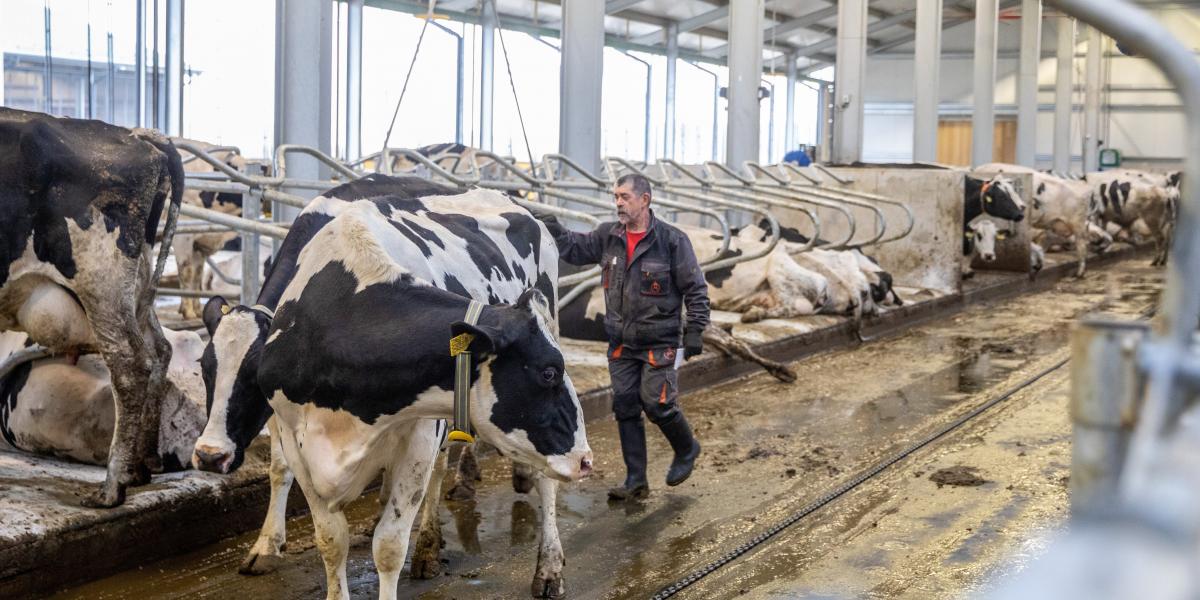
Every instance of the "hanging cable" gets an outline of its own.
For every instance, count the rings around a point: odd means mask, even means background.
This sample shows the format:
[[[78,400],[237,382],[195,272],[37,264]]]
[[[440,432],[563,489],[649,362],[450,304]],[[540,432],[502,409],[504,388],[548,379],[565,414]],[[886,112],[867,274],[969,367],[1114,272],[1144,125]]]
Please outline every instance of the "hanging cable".
[[[491,3],[495,18],[497,34],[499,38],[512,93],[520,127],[529,160],[530,167],[531,171],[535,165],[530,144],[528,138],[525,124],[511,69],[511,64],[507,52],[503,33],[503,29],[495,3]]]
[[[335,103],[334,110],[334,156],[342,156],[341,147],[341,136],[340,123],[342,118],[340,114],[341,108],[341,95],[344,91],[341,79],[341,70],[343,62],[341,58],[342,46],[342,27],[341,22],[342,6],[339,2],[335,7],[337,14],[335,20],[335,52],[334,83],[335,87],[334,96]],[[349,160],[349,153],[348,148],[345,157]],[[346,54],[348,57],[349,51],[347,44]]]
[[[399,109],[403,100],[421,48],[423,40],[429,24],[433,17],[437,0],[430,0],[429,5],[410,63],[409,67],[386,134],[382,149],[385,153],[397,118]]]

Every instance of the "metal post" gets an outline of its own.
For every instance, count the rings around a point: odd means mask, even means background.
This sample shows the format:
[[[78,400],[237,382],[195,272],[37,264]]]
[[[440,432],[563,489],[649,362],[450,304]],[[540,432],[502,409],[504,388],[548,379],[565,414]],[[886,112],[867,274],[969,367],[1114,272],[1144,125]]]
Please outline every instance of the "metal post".
[[[786,71],[786,98],[784,144],[784,154],[795,149],[796,144],[795,137],[795,97],[797,78],[796,55],[789,53],[784,57],[787,62]]]
[[[260,237],[259,233],[243,230],[240,235],[241,239],[242,274],[241,279],[241,304],[251,305],[257,298],[261,288],[260,276],[261,262],[259,241]],[[262,197],[259,190],[247,190],[242,196],[242,218],[256,222],[260,217]]]
[[[463,144],[464,134],[464,109],[465,105],[464,96],[466,88],[465,75],[465,41],[462,34],[448,30],[456,36],[456,104],[455,127],[455,141],[459,144]]]
[[[644,160],[649,163],[651,159],[650,144],[650,134],[652,79],[652,65],[648,62],[634,56],[628,52],[622,51],[625,56],[642,64],[646,70],[646,77],[644,103],[644,133],[643,137],[644,155]]]
[[[726,60],[728,71],[728,107],[726,129],[726,164],[739,169],[745,160],[759,160],[760,102],[759,92],[762,70],[762,53],[764,6],[764,0],[731,0],[729,6],[729,50]]]
[[[994,132],[994,99],[995,87],[996,43],[998,23],[998,0],[976,0],[974,62],[974,83],[973,87],[974,107],[972,122],[972,164],[977,165],[992,162],[993,158]]]
[[[678,38],[679,32],[677,23],[670,23],[665,30],[666,40],[666,85],[664,138],[663,155],[669,158],[675,158],[676,127],[676,93],[677,65],[679,57]]]
[[[331,145],[332,3],[306,0],[276,0],[276,41],[275,144],[298,144],[314,147],[328,155]],[[324,170],[316,159],[305,154],[296,154],[288,159],[287,174],[290,178],[306,180],[325,179]],[[274,216],[276,220],[289,221],[299,212],[296,208],[275,204]],[[286,188],[282,191],[305,197],[313,197],[313,191]]]
[[[152,91],[151,95],[152,105],[150,128],[162,130],[162,100],[160,86],[160,61],[159,38],[159,0],[153,0],[153,17],[151,28],[153,32],[152,71]]]
[[[1118,497],[1117,489],[1125,457],[1136,421],[1141,380],[1136,369],[1136,350],[1141,341],[1149,335],[1148,323],[1095,318],[1087,318],[1078,325],[1072,335],[1071,392],[1070,412],[1073,425],[1072,459],[1070,478],[1071,509],[1074,514],[1100,512],[1112,506]]]
[[[52,48],[51,17],[51,12],[48,3],[44,8],[44,57],[43,80],[43,111],[48,114],[53,114],[52,107],[53,71]]]
[[[573,159],[586,169],[597,172],[601,169],[601,115],[603,63],[605,3],[598,1],[588,2],[563,2],[562,55],[560,71],[560,121],[559,152]]]
[[[481,0],[480,8],[481,12],[480,21],[481,34],[480,67],[480,104],[479,127],[479,148],[489,151],[493,150],[493,122],[495,30],[497,26],[497,15],[494,0]]]
[[[1102,83],[1101,55],[1103,46],[1103,36],[1100,31],[1093,27],[1088,27],[1089,35],[1085,66],[1084,134],[1083,143],[1083,168],[1085,173],[1097,171],[1099,167],[1098,154],[1101,141],[1099,137],[1100,103],[1100,90]]]
[[[913,161],[934,163],[937,159],[937,132],[939,119],[940,87],[939,79],[943,4],[942,0],[917,0],[916,33],[914,55],[914,64],[918,66],[914,71],[913,150]]]
[[[356,159],[362,156],[361,137],[362,76],[362,50],[363,0],[347,0],[346,49],[346,104],[345,121],[344,158],[348,160]]]
[[[711,76],[713,80],[712,122],[711,132],[712,152],[712,160],[717,160],[718,156],[718,128],[719,94],[720,90],[719,77],[717,73],[699,65],[698,63],[688,61],[689,64]]]
[[[824,163],[830,162],[832,158],[833,132],[833,127],[835,119],[834,83],[820,84],[817,117],[817,130],[818,146],[816,156],[811,157],[815,162]]]
[[[775,125],[775,118],[774,114],[775,102],[775,89],[774,84],[765,79],[760,81],[768,86],[769,93],[769,105],[768,128],[767,162],[770,164],[775,162],[773,152]]]
[[[137,127],[145,127],[146,107],[146,88],[145,84],[146,74],[145,47],[145,0],[136,0],[135,65],[135,88],[134,97],[136,102],[135,123]]]
[[[860,161],[862,156],[864,108],[863,98],[867,33],[867,0],[843,0],[838,3],[835,109],[836,117],[833,124],[833,135],[832,162],[846,164]]]
[[[1018,86],[1018,113],[1015,163],[1036,168],[1037,112],[1038,100],[1038,67],[1040,62],[1041,42],[1042,0],[1022,0],[1021,11],[1021,38]]]
[[[1054,151],[1053,170],[1064,174],[1070,171],[1071,163],[1071,129],[1073,81],[1073,68],[1075,45],[1075,20],[1067,17],[1057,19],[1057,61],[1054,124]]]
[[[113,35],[110,31],[107,35],[107,76],[108,82],[106,99],[107,101],[107,119],[110,124],[116,124],[115,98],[116,76],[116,69],[114,57]]]
[[[172,136],[182,136],[183,102],[184,39],[184,0],[166,0],[166,7],[166,123],[165,132]]]

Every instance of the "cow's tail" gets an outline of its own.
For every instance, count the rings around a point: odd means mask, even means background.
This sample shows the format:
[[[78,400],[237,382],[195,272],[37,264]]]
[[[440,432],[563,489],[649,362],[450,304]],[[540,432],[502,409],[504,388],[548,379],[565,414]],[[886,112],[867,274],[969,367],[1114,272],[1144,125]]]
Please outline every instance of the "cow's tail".
[[[167,215],[161,242],[160,250],[148,288],[147,294],[152,298],[163,273],[173,240],[185,186],[185,175],[180,154],[171,141],[157,131],[146,129],[134,129],[136,136],[152,145],[164,154],[167,160],[167,173],[169,180],[169,192],[161,197],[156,196],[147,221],[147,241],[152,246],[156,235],[159,217],[162,211],[162,203],[169,197],[167,208]]]

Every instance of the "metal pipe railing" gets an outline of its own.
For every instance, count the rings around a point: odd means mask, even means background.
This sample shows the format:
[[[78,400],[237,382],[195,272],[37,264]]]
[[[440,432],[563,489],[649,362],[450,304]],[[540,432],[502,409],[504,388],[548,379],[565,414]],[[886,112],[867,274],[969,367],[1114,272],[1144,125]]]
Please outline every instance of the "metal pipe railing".
[[[299,153],[311,156],[334,170],[351,181],[362,177],[363,175],[347,167],[336,159],[318,149],[307,146],[295,144],[282,144],[276,148],[273,165],[273,171],[279,179],[286,177],[286,154],[291,153]]]
[[[874,216],[875,234],[864,241],[859,241],[853,244],[854,247],[870,246],[877,243],[886,233],[888,225],[886,217],[881,209],[867,202],[848,197],[825,193],[814,189],[792,188],[789,180],[771,171],[754,161],[744,161],[744,167],[750,175],[749,179],[760,189],[769,193],[776,188],[785,198],[800,199],[810,195],[826,200],[848,204],[872,212]],[[774,185],[760,183],[754,173],[762,174],[775,183]]]
[[[250,220],[188,204],[181,204],[179,214],[201,219],[242,231],[249,231],[281,240],[286,237],[288,230],[277,225],[264,223],[254,220]]]
[[[815,193],[833,194],[843,197],[848,197],[867,202],[872,202],[895,207],[901,210],[905,214],[906,222],[902,232],[873,242],[877,245],[899,240],[910,234],[915,226],[915,216],[911,208],[906,204],[881,195],[849,189],[829,187],[825,185],[823,181],[809,174],[796,165],[788,163],[780,163],[775,166],[781,173],[800,177],[810,182],[810,184],[799,184],[792,180],[790,186]],[[853,180],[843,180],[849,182]]]

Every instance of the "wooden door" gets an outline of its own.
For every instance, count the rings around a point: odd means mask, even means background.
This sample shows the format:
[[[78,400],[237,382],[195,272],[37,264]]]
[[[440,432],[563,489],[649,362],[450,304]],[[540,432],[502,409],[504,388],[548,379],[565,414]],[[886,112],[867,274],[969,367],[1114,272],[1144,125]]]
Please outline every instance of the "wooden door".
[[[970,120],[958,119],[948,119],[939,121],[938,132],[938,140],[937,161],[942,164],[961,166],[972,166],[972,124]],[[1016,121],[1012,119],[997,119],[994,125],[993,162],[1013,163],[1015,159],[1016,131]]]

